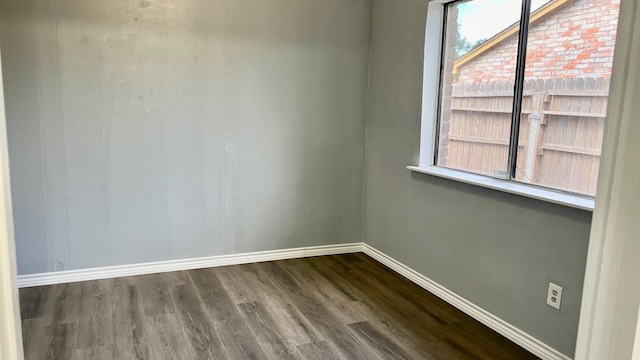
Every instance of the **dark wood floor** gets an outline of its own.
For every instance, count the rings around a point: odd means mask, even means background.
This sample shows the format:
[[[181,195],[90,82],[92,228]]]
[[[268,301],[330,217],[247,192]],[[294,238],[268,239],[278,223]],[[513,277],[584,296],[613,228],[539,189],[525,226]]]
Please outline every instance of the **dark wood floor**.
[[[529,353],[363,254],[348,254],[159,274],[21,289],[20,294],[25,354],[28,359],[260,359],[537,359]]]

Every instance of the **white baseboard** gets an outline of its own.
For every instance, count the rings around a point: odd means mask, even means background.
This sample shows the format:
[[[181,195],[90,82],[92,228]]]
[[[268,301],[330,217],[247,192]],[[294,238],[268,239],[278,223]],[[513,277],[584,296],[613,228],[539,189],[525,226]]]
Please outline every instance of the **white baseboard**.
[[[24,275],[18,276],[18,288],[66,283],[149,274],[176,271],[260,262],[317,256],[350,253],[363,251],[363,243],[351,243],[276,250],[264,251],[239,254],[223,255],[155,262],[94,268]]]
[[[316,256],[363,252],[418,285],[442,299],[458,309],[544,360],[570,360],[570,358],[561,353],[528,334],[456,294],[412,269],[372,247],[363,243],[340,244],[297,248],[205,257],[106,267],[17,276],[19,288],[66,283],[176,271],[279,260]]]
[[[570,360],[570,358],[539,340],[508,323],[451,291],[414,270],[401,263],[367,244],[363,244],[363,252],[428,291],[510,340],[544,360]]]

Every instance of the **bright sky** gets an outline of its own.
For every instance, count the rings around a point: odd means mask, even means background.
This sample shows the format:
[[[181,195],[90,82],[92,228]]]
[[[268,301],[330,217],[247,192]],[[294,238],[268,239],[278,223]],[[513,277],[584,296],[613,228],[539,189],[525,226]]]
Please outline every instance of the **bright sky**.
[[[521,8],[521,2],[517,0],[474,0],[458,5],[459,10],[458,21],[461,25],[461,35],[466,37],[472,43],[479,39],[486,38],[490,38],[514,23],[519,20]],[[532,0],[532,11],[537,9],[550,0]]]

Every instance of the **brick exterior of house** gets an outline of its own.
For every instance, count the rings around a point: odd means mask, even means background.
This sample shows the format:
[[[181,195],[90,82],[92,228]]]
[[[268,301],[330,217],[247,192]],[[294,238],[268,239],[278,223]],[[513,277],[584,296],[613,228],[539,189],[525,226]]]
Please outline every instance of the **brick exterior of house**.
[[[620,0],[573,0],[531,25],[529,31],[526,74],[527,79],[541,79],[595,77],[610,77],[614,51]],[[518,35],[515,33],[470,61],[459,67],[458,82],[463,83],[501,82],[514,80]]]

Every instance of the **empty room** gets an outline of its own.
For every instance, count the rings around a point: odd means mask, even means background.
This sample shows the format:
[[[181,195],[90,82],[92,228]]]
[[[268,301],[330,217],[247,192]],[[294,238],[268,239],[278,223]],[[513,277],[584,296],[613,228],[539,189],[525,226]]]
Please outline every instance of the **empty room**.
[[[640,360],[640,141],[640,70],[640,4],[633,0],[0,0],[0,360],[181,359],[449,359]]]

